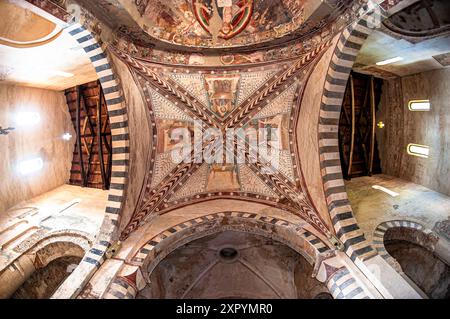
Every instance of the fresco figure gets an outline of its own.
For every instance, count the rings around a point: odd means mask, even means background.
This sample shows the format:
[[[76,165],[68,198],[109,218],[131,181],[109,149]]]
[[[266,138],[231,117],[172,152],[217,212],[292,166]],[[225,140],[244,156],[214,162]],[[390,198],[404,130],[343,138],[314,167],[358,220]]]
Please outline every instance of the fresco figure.
[[[251,19],[253,11],[254,0],[192,0],[194,13],[201,26],[211,35],[225,39],[229,39],[244,31]]]

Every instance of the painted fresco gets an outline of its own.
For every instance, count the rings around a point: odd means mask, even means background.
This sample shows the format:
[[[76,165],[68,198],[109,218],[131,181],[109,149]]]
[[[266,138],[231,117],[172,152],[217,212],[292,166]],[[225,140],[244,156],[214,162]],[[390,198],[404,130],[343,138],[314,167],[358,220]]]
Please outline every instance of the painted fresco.
[[[194,14],[197,20],[207,32],[213,36],[225,39],[230,39],[245,30],[252,17],[254,4],[254,0],[239,0],[235,1],[231,0],[192,0]]]
[[[158,137],[157,147],[158,153],[164,153],[169,152],[182,145],[186,141],[183,141],[183,136],[179,136],[175,139],[171,138],[175,129],[187,129],[190,133],[191,138],[189,142],[193,140],[194,133],[194,129],[192,124],[188,122],[183,121],[171,120],[165,120],[157,119],[157,126],[160,133]]]
[[[238,173],[236,165],[226,164],[214,164],[209,166],[207,181],[207,191],[239,191],[241,187],[239,182]]]
[[[148,33],[159,39],[178,44],[190,46],[204,46],[208,47],[217,46],[242,45],[268,41],[286,34],[300,27],[304,21],[304,7],[306,0],[281,0],[277,1],[269,0],[172,0],[168,1],[158,0],[153,1],[147,0],[136,0],[135,3],[144,21]]]
[[[261,129],[266,129],[268,133],[268,141],[278,141],[280,150],[289,150],[289,114],[277,114],[269,117],[257,119],[253,119],[245,126],[246,130],[248,128],[254,129],[257,133]],[[271,134],[275,134],[275,136],[271,136]]]
[[[205,75],[205,87],[208,93],[209,100],[210,106],[211,111],[218,117],[223,118],[227,115],[234,109],[237,89],[239,80],[240,79],[239,75],[230,75]]]

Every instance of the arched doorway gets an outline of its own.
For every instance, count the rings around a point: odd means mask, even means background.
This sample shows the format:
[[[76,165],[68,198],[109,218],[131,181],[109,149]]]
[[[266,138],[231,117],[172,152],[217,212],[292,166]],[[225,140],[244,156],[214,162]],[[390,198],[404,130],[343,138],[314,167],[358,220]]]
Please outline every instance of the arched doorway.
[[[11,297],[13,299],[49,299],[57,289],[67,278],[78,265],[81,261],[81,257],[75,256],[63,256],[52,261],[44,267],[36,269],[36,270],[19,288]]]
[[[385,241],[386,251],[399,263],[405,275],[409,277],[430,299],[450,299],[450,266],[434,254],[422,246],[405,240],[389,239]]]
[[[401,220],[381,223],[375,230],[374,239],[378,251],[383,258],[388,262],[419,291],[426,297],[433,299],[450,299],[450,267],[445,257],[442,253],[441,249],[436,249],[438,241],[445,240],[430,230],[425,229],[423,225],[412,221]]]
[[[76,236],[56,239],[49,237],[22,255],[11,264],[11,266],[0,273],[0,281],[2,288],[0,298],[27,299],[47,299],[51,297],[58,288],[79,265],[90,244],[83,238]]]

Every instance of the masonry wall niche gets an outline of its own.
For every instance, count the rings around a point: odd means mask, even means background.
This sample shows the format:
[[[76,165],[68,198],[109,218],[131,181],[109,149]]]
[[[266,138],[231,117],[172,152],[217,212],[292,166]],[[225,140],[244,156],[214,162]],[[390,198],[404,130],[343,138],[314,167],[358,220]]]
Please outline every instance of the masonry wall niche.
[[[23,299],[49,299],[80,263],[85,253],[87,241],[76,236],[69,240],[62,238],[50,240],[49,243],[31,249],[14,261],[12,265],[0,273],[0,298]],[[71,235],[67,234],[67,238]]]
[[[435,299],[450,299],[450,265],[435,252],[432,249],[427,241],[426,236],[422,236],[415,231],[399,228],[392,228],[387,230],[384,237],[384,243],[386,250],[399,264],[403,272],[428,298]],[[419,237],[422,240],[412,240]]]
[[[37,269],[19,289],[12,295],[11,299],[49,299],[57,289],[67,278],[81,261],[81,258],[76,256],[65,256],[54,260],[44,267]]]
[[[148,286],[138,294],[137,298],[141,299],[152,298],[180,298],[184,299],[209,298],[241,298],[248,299],[275,298],[312,299],[319,295],[330,297],[329,291],[325,285],[312,277],[312,267],[305,258],[295,251],[285,245],[262,236],[232,231],[225,231],[218,234],[208,236],[191,242],[175,250],[159,263],[150,276],[151,286]]]

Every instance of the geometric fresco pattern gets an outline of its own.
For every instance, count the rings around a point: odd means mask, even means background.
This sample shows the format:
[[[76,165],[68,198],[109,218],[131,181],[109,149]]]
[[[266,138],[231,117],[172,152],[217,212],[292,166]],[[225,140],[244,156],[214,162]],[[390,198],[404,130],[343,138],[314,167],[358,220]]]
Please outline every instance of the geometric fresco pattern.
[[[318,57],[330,43],[322,43],[316,49],[294,61],[244,69],[238,67],[223,69],[181,69],[166,67],[162,68],[151,63],[135,59],[126,53],[116,50],[117,55],[127,64],[133,75],[137,85],[141,87],[149,112],[149,120],[155,129],[153,140],[154,147],[151,152],[152,163],[148,170],[147,184],[142,189],[139,202],[130,221],[120,237],[124,239],[147,218],[194,202],[222,198],[233,198],[253,201],[284,209],[300,216],[320,232],[328,236],[330,232],[311,203],[306,192],[302,188],[302,178],[295,155],[296,145],[293,139],[294,125],[299,112],[298,105],[306,79]],[[250,151],[245,150],[245,163],[229,162],[225,163],[183,162],[177,164],[171,163],[168,154],[178,148],[171,134],[181,127],[190,133],[183,137],[186,143],[194,144],[196,131],[200,130],[194,126],[193,120],[202,122],[201,131],[210,128],[219,129],[224,138],[227,129],[254,129],[269,128],[280,143],[270,151],[280,156],[276,168],[263,157],[254,157]],[[212,141],[204,141],[199,144],[203,152],[212,146]],[[238,141],[234,138],[232,148]]]

